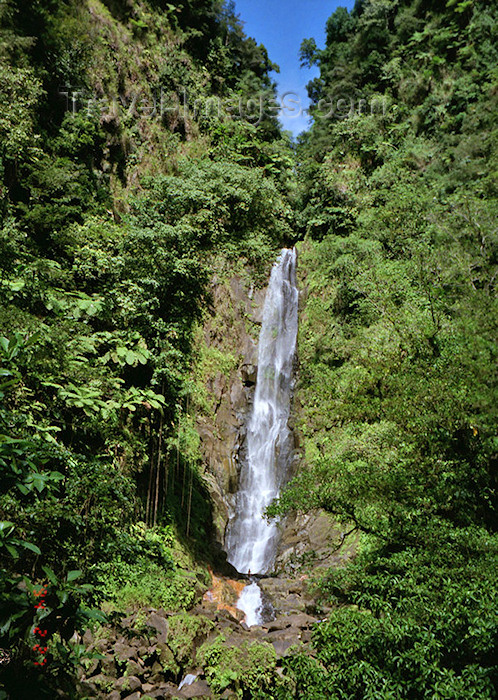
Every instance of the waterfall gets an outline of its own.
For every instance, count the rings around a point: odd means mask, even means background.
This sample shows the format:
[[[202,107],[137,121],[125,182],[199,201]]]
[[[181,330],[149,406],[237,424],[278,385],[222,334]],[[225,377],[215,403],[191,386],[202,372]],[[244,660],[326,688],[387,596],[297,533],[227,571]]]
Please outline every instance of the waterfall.
[[[229,561],[240,573],[261,574],[267,573],[273,565],[278,541],[278,528],[275,522],[269,523],[262,517],[265,509],[278,494],[285,479],[292,450],[292,438],[288,425],[290,406],[293,362],[296,342],[298,318],[298,292],[296,284],[296,249],[284,249],[273,267],[264,306],[258,350],[258,371],[253,408],[247,427],[247,461],[242,465],[239,490],[236,497],[234,514],[228,525],[225,545]],[[256,591],[250,587],[243,599],[259,600]]]

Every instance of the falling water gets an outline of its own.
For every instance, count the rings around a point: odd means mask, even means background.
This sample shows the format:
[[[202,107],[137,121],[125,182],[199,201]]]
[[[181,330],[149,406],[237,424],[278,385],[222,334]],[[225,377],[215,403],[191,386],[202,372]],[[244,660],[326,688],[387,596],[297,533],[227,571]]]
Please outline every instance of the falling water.
[[[253,409],[247,429],[247,459],[242,468],[239,490],[236,497],[235,513],[229,524],[225,543],[229,562],[241,573],[263,574],[269,571],[275,558],[278,535],[278,528],[275,522],[269,523],[262,518],[264,510],[278,494],[286,474],[292,447],[292,438],[288,425],[290,406],[293,361],[297,334],[298,312],[298,292],[295,279],[296,253],[295,249],[284,249],[273,267],[264,306],[258,353],[258,372]]]
[[[249,627],[258,624],[262,621],[261,616],[261,612],[263,605],[262,594],[261,590],[255,580],[243,589],[241,594],[238,599],[236,607],[245,613],[245,618],[244,620]]]

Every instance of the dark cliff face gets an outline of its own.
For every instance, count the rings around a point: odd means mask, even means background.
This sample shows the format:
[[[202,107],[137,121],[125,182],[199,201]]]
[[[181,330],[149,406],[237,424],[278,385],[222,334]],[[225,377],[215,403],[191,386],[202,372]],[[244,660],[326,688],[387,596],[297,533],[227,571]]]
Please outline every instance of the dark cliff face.
[[[201,440],[201,451],[205,468],[205,478],[214,506],[213,518],[216,540],[223,546],[226,525],[228,521],[233,495],[237,490],[241,463],[244,457],[245,443],[245,427],[252,402],[257,374],[257,345],[266,288],[256,287],[247,273],[229,276],[218,275],[213,279],[211,291],[212,303],[210,313],[205,320],[198,340],[203,346],[199,353],[197,376],[206,392],[206,400],[198,412],[197,427]]]

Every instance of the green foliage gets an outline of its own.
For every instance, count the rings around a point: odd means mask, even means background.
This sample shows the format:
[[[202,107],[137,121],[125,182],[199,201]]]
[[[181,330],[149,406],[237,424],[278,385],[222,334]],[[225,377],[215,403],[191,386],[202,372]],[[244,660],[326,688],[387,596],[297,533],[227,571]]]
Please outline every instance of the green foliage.
[[[97,594],[105,609],[123,611],[151,605],[173,611],[191,608],[197,597],[196,581],[179,573],[169,573],[164,567],[150,561],[149,557],[138,557],[131,562],[124,561],[118,556],[108,563],[104,562],[93,566],[89,571],[91,577],[96,583]],[[173,568],[172,561],[169,568]]]
[[[493,697],[496,686],[496,537],[496,379],[494,351],[496,318],[496,189],[487,175],[496,170],[495,123],[493,119],[496,48],[489,48],[488,27],[496,24],[496,9],[485,3],[388,2],[364,0],[349,14],[341,8],[328,20],[326,49],[316,52],[309,41],[303,48],[303,57],[320,65],[320,76],[309,87],[315,121],[310,135],[300,145],[301,207],[299,222],[305,240],[300,249],[301,280],[307,291],[299,334],[300,371],[296,396],[298,419],[306,465],[269,511],[273,514],[323,508],[344,524],[344,532],[362,531],[362,548],[355,561],[343,570],[329,572],[319,584],[323,601],[334,606],[329,618],[314,629],[315,660],[296,655],[284,661],[284,671],[295,684],[295,697],[334,698],[421,697]],[[346,97],[348,112],[328,115],[319,100],[328,95],[330,101]],[[386,108],[375,113],[368,102],[380,95]],[[473,42],[477,35],[485,48],[482,53]]]
[[[306,289],[299,340],[300,373],[295,397],[306,466],[272,510],[323,508],[348,527],[363,531],[363,549],[352,566],[324,577],[320,595],[335,606],[328,621],[315,628],[315,657],[291,656],[283,661],[284,680],[277,676],[274,649],[267,644],[228,648],[222,636],[199,651],[213,689],[258,697],[363,698],[386,697],[493,697],[496,632],[496,516],[495,359],[496,213],[496,10],[491,3],[361,0],[351,13],[339,8],[328,21],[323,51],[310,38],[302,44],[302,62],[320,67],[320,75],[309,86],[315,124],[297,148],[299,182],[296,186],[293,153],[272,116],[257,125],[206,111],[210,97],[274,96],[267,51],[246,37],[232,5],[220,1],[115,3],[30,3],[9,0],[0,7],[0,271],[0,400],[0,542],[5,561],[2,577],[2,644],[14,648],[11,688],[30,660],[28,647],[34,619],[30,590],[49,579],[51,599],[45,622],[54,621],[48,687],[62,687],[83,652],[66,641],[93,616],[82,603],[88,595],[112,610],[150,604],[187,611],[206,585],[206,571],[195,563],[189,548],[205,551],[210,535],[210,507],[203,479],[194,407],[211,408],[197,388],[213,367],[228,375],[236,358],[195,347],[215,261],[250,266],[255,277],[264,277],[277,248],[295,239],[294,223],[301,233],[300,267]],[[195,617],[171,617],[175,641],[162,662],[172,671],[187,663],[211,626]],[[174,92],[185,86],[190,114],[158,112],[159,91]],[[58,92],[63,84],[89,91],[69,114]],[[87,94],[102,97],[83,109]],[[194,356],[198,358],[198,376],[191,375]]]
[[[98,562],[90,566],[88,574],[95,587],[95,595],[106,609],[124,611],[129,608],[151,605],[171,611],[188,610],[197,601],[201,589],[206,580],[206,572],[202,567],[197,565],[188,551],[181,543],[172,526],[159,527],[151,529],[141,522],[131,525],[129,532],[121,533],[117,542],[107,547],[108,560]]]
[[[276,686],[283,685],[282,681],[277,680],[276,671],[276,654],[272,645],[264,642],[243,642],[240,647],[227,645],[226,636],[220,635],[214,641],[205,643],[197,652],[197,662],[203,665],[210,686],[217,692],[221,693],[228,688],[234,690],[238,697],[243,697],[245,693],[250,693],[252,697],[268,697],[268,692]]]
[[[88,173],[84,166],[77,165],[68,158],[58,158],[54,159],[46,157],[40,159],[29,169],[26,183],[30,190],[30,199],[29,204],[19,203],[19,209],[24,223],[28,230],[38,240],[48,238],[51,233],[57,231],[75,221],[81,222],[86,211],[93,208],[94,203],[92,197],[95,193]],[[43,241],[42,245],[46,245],[46,240]]]
[[[178,663],[183,667],[189,664],[194,657],[195,648],[199,646],[202,642],[213,630],[215,626],[213,622],[207,618],[200,615],[195,616],[184,613],[169,618],[168,623],[168,643]]]
[[[179,167],[179,173],[174,176],[164,176],[143,182],[148,191],[135,204],[132,211],[140,225],[162,227],[163,235],[169,233],[185,249],[207,249],[220,246],[230,255],[236,256],[245,255],[251,263],[267,262],[269,256],[287,235],[290,227],[290,210],[284,205],[273,182],[263,177],[257,170],[227,162],[215,162],[204,161],[194,164],[183,162]],[[175,223],[175,231],[168,229]]]
[[[215,95],[229,99],[276,91],[268,73],[273,67],[264,48],[246,37],[232,5],[216,0],[171,4],[149,0],[124,7],[112,1],[24,3],[6,0],[0,4],[0,370],[0,548],[2,553],[0,645],[11,647],[13,659],[1,676],[13,696],[28,697],[30,682],[53,698],[57,689],[75,695],[74,670],[85,654],[81,646],[68,643],[68,633],[87,625],[91,615],[83,603],[87,597],[109,609],[156,605],[173,611],[191,608],[208,582],[205,569],[194,560],[191,549],[209,556],[211,518],[191,400],[194,332],[208,302],[215,258],[243,259],[264,276],[277,248],[291,235],[292,213],[284,197],[292,187],[292,159],[275,118],[265,118],[258,128],[236,120],[216,121],[194,107]],[[23,675],[31,660],[29,630],[34,624],[29,589],[49,577],[51,634],[44,684],[30,672]],[[185,87],[189,114],[159,110],[161,102]]]
[[[53,690],[55,676],[60,688],[65,685],[74,668],[70,668],[75,659],[69,641],[75,631],[85,629],[91,620],[104,618],[95,611],[90,610],[83,602],[92,592],[91,585],[74,583],[82,572],[78,570],[67,570],[59,576],[43,562],[49,562],[54,553],[43,537],[41,527],[34,528],[32,518],[37,513],[41,521],[60,492],[64,475],[54,467],[61,455],[54,447],[50,429],[45,432],[42,426],[29,432],[28,426],[24,426],[24,436],[20,431],[19,416],[5,405],[5,401],[19,386],[21,379],[20,368],[35,350],[39,338],[35,335],[26,338],[17,332],[12,338],[0,337],[1,375],[4,379],[0,387],[0,396],[4,402],[0,408],[0,468],[2,477],[0,495],[0,547],[5,563],[0,574],[0,641],[11,649],[12,660],[3,674],[3,680],[8,688],[16,684],[20,692],[33,683],[38,684],[43,692],[49,693]],[[47,677],[35,667],[41,663],[35,654],[33,628],[43,629],[49,648],[47,659],[52,667]],[[42,606],[36,592],[44,588],[47,578],[46,596]]]
[[[299,656],[286,662],[286,672],[301,683],[307,676],[312,684],[326,689],[330,697],[377,697],[380,691],[387,697],[411,696],[431,697],[435,691],[447,697],[492,698],[497,673],[493,658],[495,645],[497,618],[488,611],[494,609],[496,596],[496,539],[477,529],[447,530],[444,534],[429,525],[423,547],[415,547],[392,553],[388,549],[364,551],[349,570],[330,572],[321,583],[323,594],[338,604],[348,603],[334,610],[326,621],[316,626],[313,637],[318,657],[307,665]]]

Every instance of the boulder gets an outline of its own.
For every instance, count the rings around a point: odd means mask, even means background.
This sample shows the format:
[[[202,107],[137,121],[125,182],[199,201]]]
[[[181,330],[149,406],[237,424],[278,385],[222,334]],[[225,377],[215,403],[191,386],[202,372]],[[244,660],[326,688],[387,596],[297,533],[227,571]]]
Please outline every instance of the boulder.
[[[232,690],[228,689],[226,689],[221,696],[220,695],[221,700],[236,700],[237,696]]]
[[[287,655],[288,650],[296,645],[296,641],[287,639],[288,640],[278,639],[271,642],[276,652],[277,658],[281,658]]]
[[[91,630],[87,629],[84,634],[83,637],[83,643],[87,646],[89,646],[94,640],[94,636]]]
[[[268,630],[270,632],[277,630],[282,630],[293,627],[293,628],[308,629],[317,621],[317,619],[304,613],[298,613],[280,617],[264,625]]]
[[[101,653],[107,649],[109,645],[109,643],[107,639],[99,639],[93,646],[93,648],[97,651]]]
[[[94,692],[97,689],[102,692],[110,692],[114,685],[115,679],[112,678],[102,673],[92,677],[91,680],[86,682],[89,686],[93,688]]]
[[[155,661],[152,666],[150,671],[150,675],[148,678],[149,682],[157,684],[164,683],[165,680],[163,667],[159,661]]]
[[[245,386],[255,386],[257,379],[258,367],[254,364],[246,364],[241,366],[241,371],[240,369],[242,381]]]
[[[117,669],[114,654],[107,652],[104,654],[104,658],[100,660],[100,667],[103,673],[107,675],[114,676],[117,674]]]
[[[182,697],[178,690],[177,686],[170,683],[162,683],[159,687],[154,690],[149,692],[148,695],[153,698],[157,698],[160,700],[168,700],[174,697]]]
[[[115,684],[115,688],[123,693],[129,692],[127,693],[133,692],[142,688],[142,684],[138,677],[134,676],[125,676],[118,679]]]
[[[178,674],[180,669],[175,659],[175,657],[171,649],[164,643],[159,643],[157,646],[156,651],[160,664],[162,673],[170,674],[175,677]],[[153,667],[153,673],[156,668],[155,663]]]
[[[124,627],[134,627],[137,615],[138,614],[134,613],[126,617],[121,620],[121,626]]]
[[[158,641],[165,642],[167,638],[168,630],[168,622],[166,618],[161,616],[156,612],[153,612],[148,618],[146,624],[154,629],[157,633]]]
[[[213,694],[207,683],[203,680],[198,680],[192,684],[188,686],[184,686],[181,692],[185,698],[209,698],[213,697]]]
[[[150,675],[150,668],[145,666],[145,665],[141,659],[139,659],[138,662],[131,660],[127,662],[126,667],[125,674],[128,676],[136,676],[141,679],[144,679],[145,677]]]
[[[124,643],[120,642],[116,642],[113,647],[114,654],[118,661],[124,662],[128,660],[133,658],[137,658],[137,652],[136,648]]]
[[[290,627],[285,629],[280,629],[268,632],[267,638],[270,642],[278,639],[293,640],[297,641],[301,639],[302,631],[300,628],[294,627]]]
[[[85,678],[89,678],[94,675],[97,671],[100,665],[100,660],[98,659],[91,659],[88,666],[84,672],[84,676]]]

